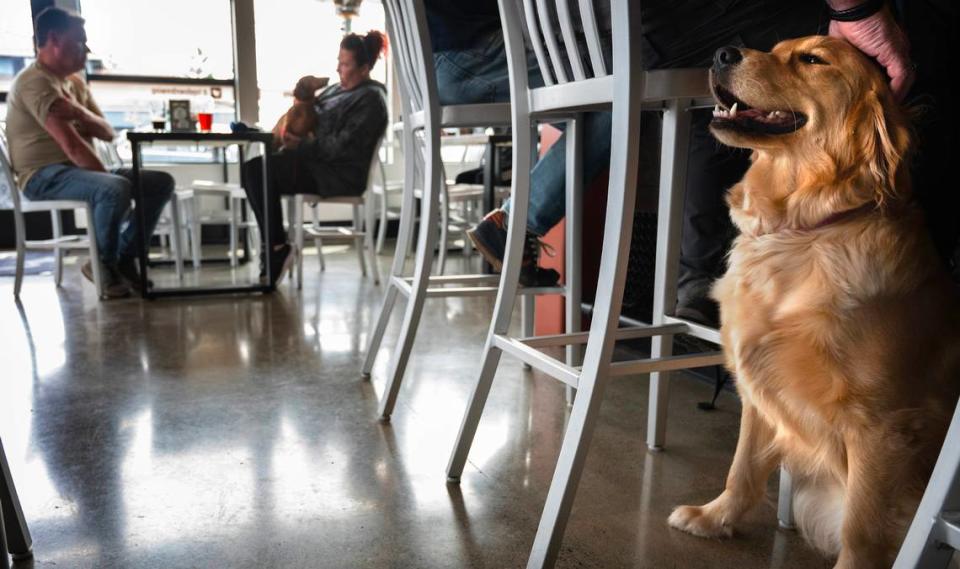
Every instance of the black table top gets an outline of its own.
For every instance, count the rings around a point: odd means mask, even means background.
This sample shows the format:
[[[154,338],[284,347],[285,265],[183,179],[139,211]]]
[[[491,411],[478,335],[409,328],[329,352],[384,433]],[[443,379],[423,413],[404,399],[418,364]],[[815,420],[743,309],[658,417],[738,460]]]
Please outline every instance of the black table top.
[[[190,141],[201,142],[254,142],[271,143],[273,139],[272,133],[268,132],[251,131],[241,133],[219,132],[195,132],[145,131],[141,132],[133,131],[127,131],[127,138],[132,142]]]

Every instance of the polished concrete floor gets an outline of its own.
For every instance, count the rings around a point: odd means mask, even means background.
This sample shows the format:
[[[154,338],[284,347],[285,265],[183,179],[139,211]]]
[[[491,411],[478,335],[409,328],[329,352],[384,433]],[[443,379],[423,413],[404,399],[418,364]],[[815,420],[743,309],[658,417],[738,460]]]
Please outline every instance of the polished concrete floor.
[[[460,486],[446,484],[445,467],[477,369],[493,299],[429,299],[414,354],[391,425],[376,422],[376,406],[399,321],[393,322],[371,381],[362,379],[358,370],[383,289],[360,277],[354,253],[331,253],[325,274],[310,259],[303,292],[284,286],[273,296],[98,302],[74,263],[59,290],[48,276],[28,277],[19,306],[12,298],[12,279],[0,279],[0,431],[35,543],[35,558],[14,567],[111,568],[523,568],[555,464],[567,412],[561,385],[504,358]],[[717,412],[697,411],[696,402],[709,398],[712,386],[682,375],[674,382],[667,451],[653,455],[644,448],[646,377],[612,380],[557,566],[564,568],[830,568],[793,533],[776,529],[773,501],[751,513],[733,540],[702,540],[669,529],[664,521],[674,505],[711,500],[721,489],[735,447],[739,408],[734,394],[723,393]]]

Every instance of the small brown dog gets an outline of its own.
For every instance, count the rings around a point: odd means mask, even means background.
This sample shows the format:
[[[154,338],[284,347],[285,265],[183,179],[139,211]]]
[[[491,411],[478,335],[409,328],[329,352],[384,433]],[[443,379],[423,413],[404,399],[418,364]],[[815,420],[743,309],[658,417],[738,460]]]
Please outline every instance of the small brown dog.
[[[781,462],[794,477],[796,522],[809,542],[837,560],[836,569],[890,568],[930,475],[960,393],[960,312],[956,291],[937,258],[911,194],[906,158],[910,149],[909,123],[889,90],[884,73],[846,41],[820,36],[781,42],[769,53],[729,47],[718,51],[710,78],[719,105],[711,129],[725,145],[753,149],[751,168],[727,197],[732,217],[740,232],[729,258],[728,272],[714,285],[713,294],[721,306],[721,331],[728,368],[735,374],[742,405],[742,420],[737,448],[723,494],[703,507],[681,506],[668,518],[671,526],[704,537],[730,536],[739,518],[764,497],[769,476]]]
[[[294,103],[291,107],[278,121],[272,130],[275,147],[282,147],[284,134],[289,133],[301,139],[308,139],[312,137],[317,124],[317,117],[313,104],[316,91],[327,85],[329,79],[313,76],[305,76],[299,80],[294,91]]]

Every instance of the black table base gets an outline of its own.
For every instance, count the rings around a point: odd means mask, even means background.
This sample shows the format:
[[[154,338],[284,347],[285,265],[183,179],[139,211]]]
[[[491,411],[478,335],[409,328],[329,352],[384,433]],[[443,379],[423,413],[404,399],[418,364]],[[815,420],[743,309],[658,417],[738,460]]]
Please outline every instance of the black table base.
[[[158,288],[148,286],[148,278],[149,262],[146,245],[149,241],[145,234],[145,213],[142,207],[142,189],[140,177],[142,169],[141,145],[155,143],[169,144],[187,142],[223,145],[257,143],[262,145],[264,154],[263,183],[264,203],[268,203],[268,172],[270,164],[270,149],[273,139],[272,134],[263,132],[225,133],[172,132],[127,132],[128,139],[131,143],[134,177],[134,197],[142,231],[140,242],[141,289],[143,298],[152,299],[179,296],[193,296],[246,293],[270,293],[276,288],[272,285],[265,285],[255,282],[245,286],[181,287]],[[269,235],[269,218],[264,219],[263,235]],[[270,274],[270,255],[265,255],[266,274]],[[240,159],[242,164],[244,154],[241,145]],[[243,170],[241,166],[241,185],[243,185]]]

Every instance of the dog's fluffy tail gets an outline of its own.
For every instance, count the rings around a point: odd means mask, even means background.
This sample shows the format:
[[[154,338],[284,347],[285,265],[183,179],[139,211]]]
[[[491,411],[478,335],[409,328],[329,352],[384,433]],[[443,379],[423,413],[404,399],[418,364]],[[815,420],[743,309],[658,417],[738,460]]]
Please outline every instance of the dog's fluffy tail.
[[[816,480],[806,479],[795,479],[794,494],[793,500],[795,520],[799,530],[809,544],[829,556],[836,557],[841,550],[841,534],[845,497],[845,490],[839,482],[825,478]]]

